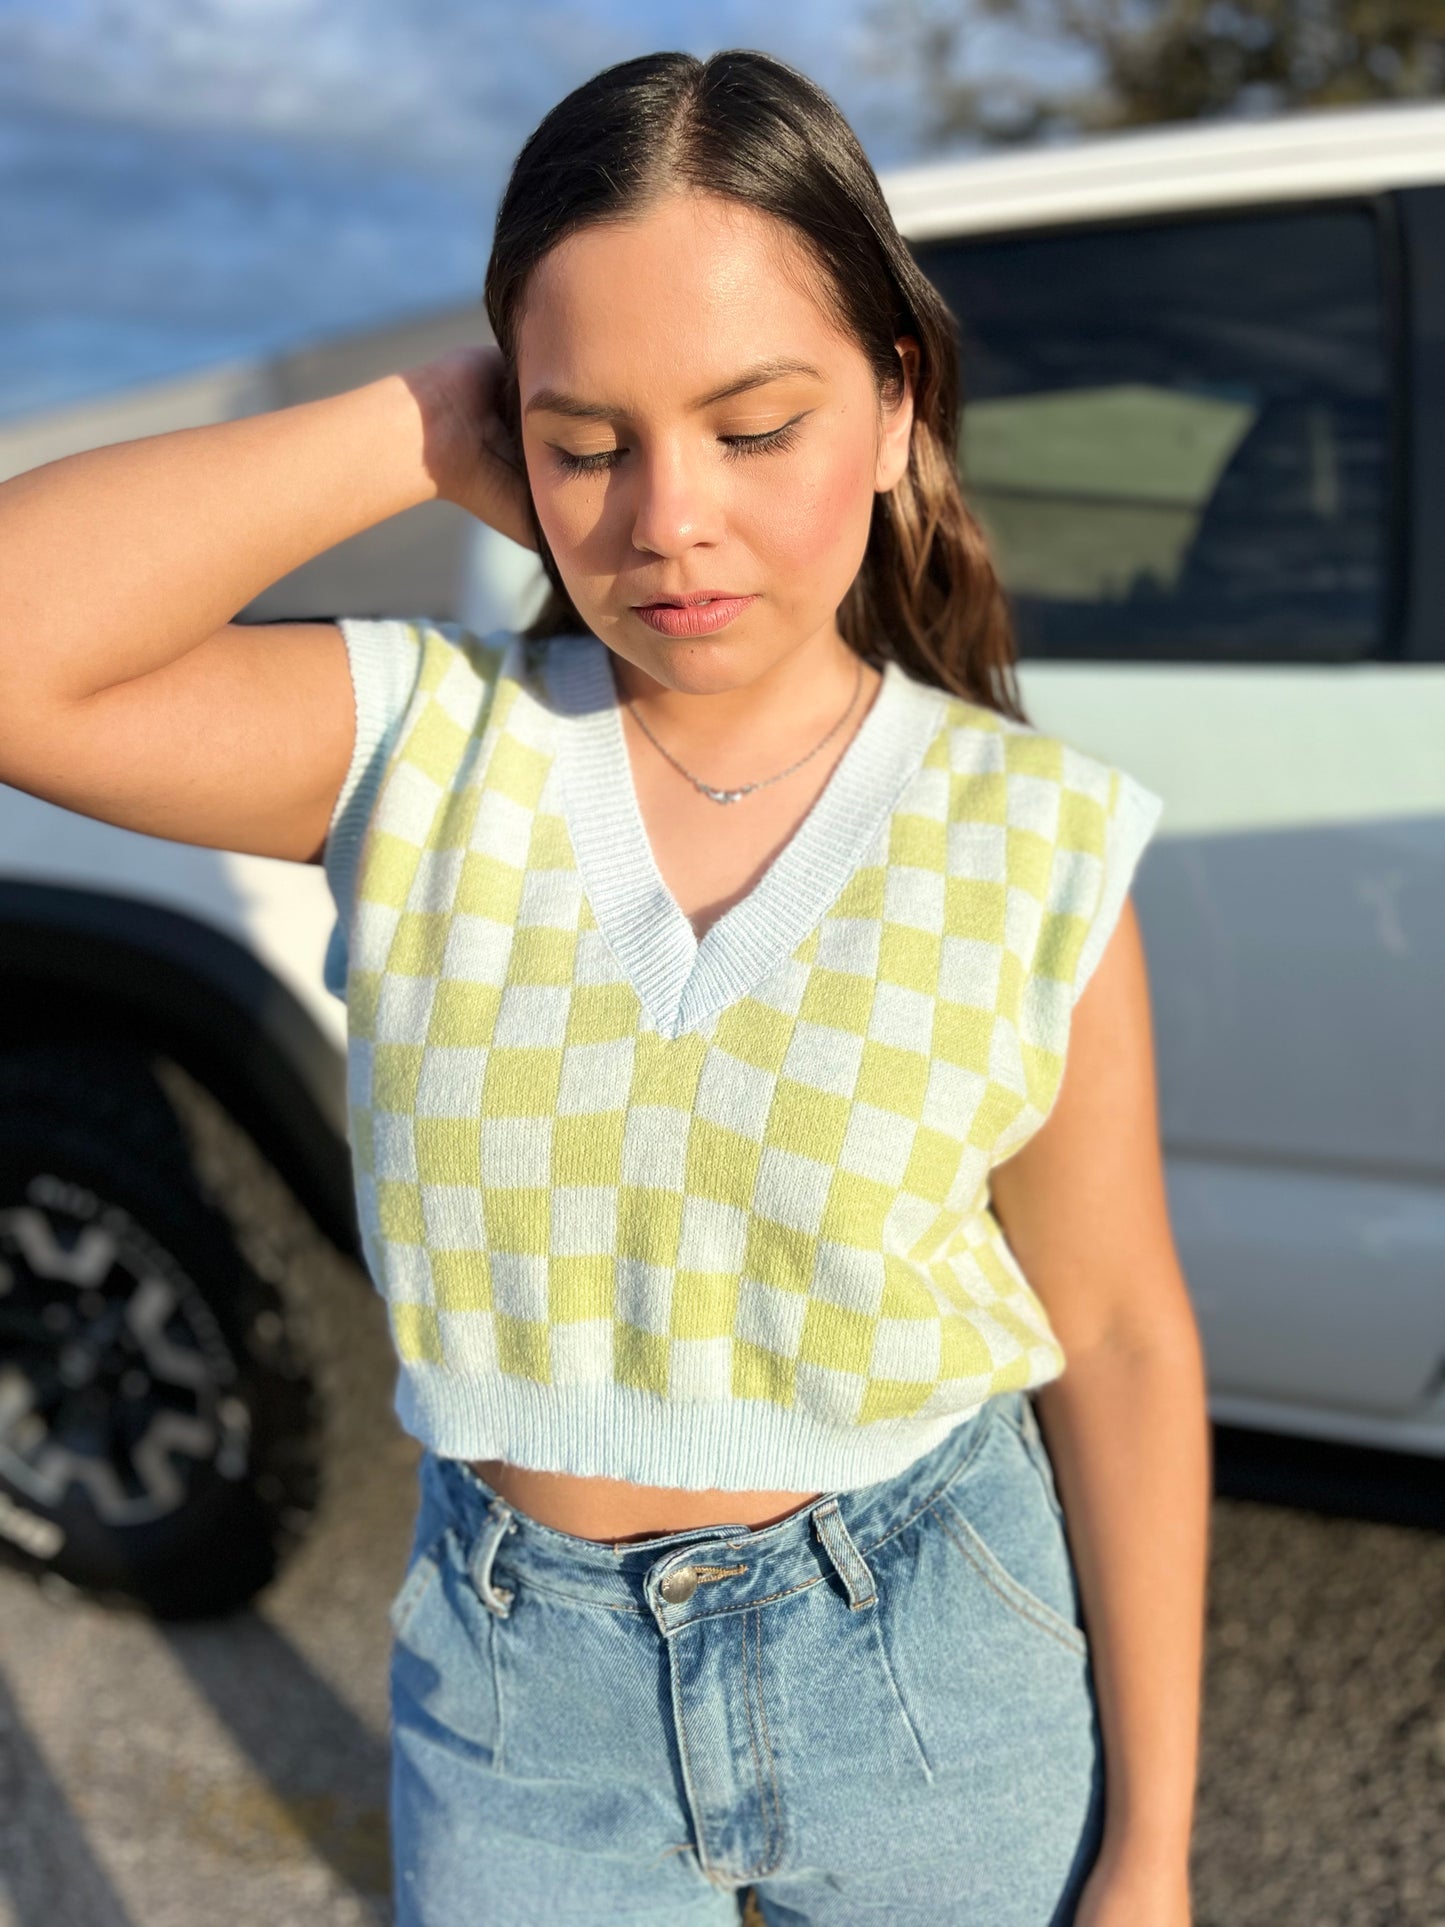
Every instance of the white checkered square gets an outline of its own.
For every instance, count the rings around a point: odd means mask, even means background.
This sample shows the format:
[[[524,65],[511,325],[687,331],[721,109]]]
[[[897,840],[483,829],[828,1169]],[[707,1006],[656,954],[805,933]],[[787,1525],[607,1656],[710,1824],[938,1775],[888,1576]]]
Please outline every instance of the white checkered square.
[[[464,1382],[486,1382],[500,1372],[501,1366],[497,1348],[495,1320],[492,1314],[473,1310],[457,1311],[441,1308],[436,1315],[441,1350],[449,1368]],[[496,1456],[480,1444],[474,1456]]]
[[[782,1076],[822,1093],[843,1098],[850,1097],[856,1086],[865,1044],[864,1037],[835,1026],[816,1024],[800,1018],[794,1027],[782,1064]]]
[[[372,1139],[373,1143],[374,1175],[379,1179],[408,1182],[416,1182],[418,1175],[415,1148],[415,1130],[411,1118],[404,1113],[377,1111],[374,1115]]]
[[[476,983],[500,987],[504,984],[514,938],[513,925],[454,909],[448,915],[446,938],[440,962],[440,977],[454,981]]]
[[[433,1287],[429,1255],[421,1245],[398,1241],[387,1245],[387,1294],[393,1303],[430,1306],[433,1299]]]
[[[497,1314],[524,1321],[547,1323],[549,1315],[548,1269],[546,1259],[515,1252],[494,1250],[490,1255],[490,1272],[493,1304]]]
[[[1008,781],[1006,821],[1010,827],[1026,829],[1051,841],[1057,836],[1060,791],[1058,783],[1050,778],[1032,776],[1022,772],[1014,772]]]
[[[941,1324],[938,1318],[895,1319],[885,1317],[878,1320],[875,1328],[870,1373],[873,1377],[900,1381],[917,1380],[932,1384],[939,1376],[941,1365]]]
[[[565,985],[509,983],[503,989],[492,1042],[496,1046],[557,1048],[564,1044],[571,1005],[571,990]]]
[[[806,1292],[779,1289],[755,1278],[744,1276],[739,1287],[736,1333],[739,1337],[785,1358],[796,1358],[808,1302]]]
[[[622,1139],[622,1182],[631,1185],[671,1191],[680,1195],[684,1192],[688,1137],[687,1114],[666,1106],[637,1104],[626,1109]]]
[[[819,929],[816,962],[818,967],[859,975],[870,980],[876,977],[883,928],[878,920],[839,915],[828,917]]]
[[[895,1114],[859,1100],[851,1108],[839,1160],[840,1167],[845,1171],[893,1189],[901,1187],[912,1149],[912,1135]]]
[[[712,1339],[673,1339],[669,1356],[669,1396],[677,1400],[703,1402],[725,1402],[731,1395],[733,1340],[728,1335]]]
[[[931,1049],[933,1030],[934,998],[921,992],[888,982],[878,982],[874,990],[868,1025],[868,1039],[899,1050],[916,1052],[926,1056]]]
[[[924,1125],[945,1135],[967,1136],[978,1108],[987,1093],[989,1079],[982,1074],[952,1063],[941,1057],[933,1057],[929,1063],[927,1089],[922,1120]]]
[[[885,915],[888,921],[940,936],[945,928],[946,877],[941,873],[915,865],[895,865],[888,870],[885,885]]]
[[[860,1374],[845,1372],[800,1361],[795,1371],[795,1396],[797,1404],[818,1422],[844,1427],[855,1427],[860,1421],[860,1409],[866,1389],[866,1379]]]
[[[832,1165],[766,1144],[762,1150],[758,1173],[757,1196],[767,1201],[763,1211],[770,1220],[812,1234],[820,1222],[834,1174]]]
[[[353,972],[374,972],[384,970],[388,963],[401,913],[399,909],[373,902],[359,903],[350,941],[351,968]]]
[[[519,867],[519,852],[525,852],[530,837],[533,812],[504,794],[489,793],[486,811],[479,811],[471,842],[471,849],[513,867]]]
[[[485,1251],[484,1227],[477,1208],[476,1184],[459,1183],[427,1183],[420,1186],[421,1201],[427,1248],[436,1251]]]
[[[615,1248],[617,1238],[618,1192],[616,1186],[556,1184],[551,1191],[551,1250],[557,1257],[584,1257]]]
[[[636,1045],[635,1036],[625,1036],[594,1043],[575,1043],[566,1050],[562,1066],[557,1107],[559,1115],[572,1116],[591,1113],[620,1113],[625,1111],[632,1084]]]
[[[613,1353],[613,1327],[610,1321],[594,1320],[580,1320],[573,1322],[556,1322],[550,1327],[552,1382],[558,1385],[603,1385],[611,1382],[615,1368]]]
[[[436,781],[422,770],[402,761],[390,769],[384,791],[386,833],[390,836],[420,849],[426,842],[431,831],[442,792]]]
[[[718,1049],[708,1052],[697,1087],[696,1111],[699,1116],[712,1123],[723,1126],[758,1144],[762,1143],[775,1088],[775,1079],[770,1073]]]
[[[479,1135],[481,1150],[481,1179],[484,1186],[501,1190],[523,1188],[548,1188],[552,1181],[552,1119],[543,1114],[505,1118],[483,1116]]]
[[[819,1244],[817,1268],[812,1288],[813,1295],[829,1303],[868,1318],[876,1318],[880,1312],[886,1289],[886,1270],[882,1253],[835,1245],[825,1239]]]
[[[434,978],[403,976],[388,971],[382,978],[376,1004],[376,1041],[394,1044],[424,1044],[427,1038],[436,985]]]
[[[550,868],[526,872],[524,877],[517,919],[517,926],[561,930],[572,936],[578,932],[584,901],[580,877],[575,869]],[[581,937],[579,933],[576,939],[580,947]]]
[[[422,1057],[417,1084],[416,1113],[418,1117],[475,1119],[480,1127],[487,1052],[485,1047],[433,1045],[426,1048]]]
[[[680,1269],[734,1275],[742,1268],[747,1241],[748,1214],[740,1208],[717,1199],[688,1193],[683,1197],[678,1263]]]
[[[1004,883],[1008,877],[1008,830],[1002,823],[965,821],[959,822],[949,821],[945,839],[949,874],[954,877]]]
[[[618,1320],[656,1336],[666,1337],[670,1331],[672,1311],[672,1296],[675,1286],[673,1273],[667,1268],[630,1257],[622,1257],[617,1260],[615,1314]]]

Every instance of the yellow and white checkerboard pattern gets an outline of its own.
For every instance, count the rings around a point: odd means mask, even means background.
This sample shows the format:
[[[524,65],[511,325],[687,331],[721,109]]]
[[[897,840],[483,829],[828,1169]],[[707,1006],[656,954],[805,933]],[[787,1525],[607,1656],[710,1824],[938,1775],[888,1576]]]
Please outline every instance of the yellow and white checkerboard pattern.
[[[603,937],[583,887],[557,778],[553,713],[535,695],[521,641],[420,621],[402,628],[418,657],[361,849],[348,935],[349,1097],[358,1202],[367,1259],[387,1301],[403,1377],[397,1411],[436,1450],[672,1484],[805,1488],[888,1476],[993,1394],[1057,1377],[1065,1358],[988,1205],[988,1173],[1040,1127],[1060,1085],[1072,1005],[1112,926],[1161,802],[1124,772],[981,706],[938,692],[940,723],[892,812],[810,934],[747,994],[672,1038],[660,1035]]]

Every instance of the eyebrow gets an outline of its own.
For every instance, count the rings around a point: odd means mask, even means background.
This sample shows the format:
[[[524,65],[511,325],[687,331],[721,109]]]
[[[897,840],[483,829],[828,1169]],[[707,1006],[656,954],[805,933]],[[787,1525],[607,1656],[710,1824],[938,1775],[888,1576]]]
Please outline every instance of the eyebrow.
[[[788,375],[802,375],[822,380],[822,372],[808,362],[780,356],[756,363],[718,388],[696,398],[689,407],[698,409]],[[610,420],[628,414],[626,408],[617,404],[588,401],[552,388],[541,388],[529,399],[523,413],[546,412],[581,420]]]

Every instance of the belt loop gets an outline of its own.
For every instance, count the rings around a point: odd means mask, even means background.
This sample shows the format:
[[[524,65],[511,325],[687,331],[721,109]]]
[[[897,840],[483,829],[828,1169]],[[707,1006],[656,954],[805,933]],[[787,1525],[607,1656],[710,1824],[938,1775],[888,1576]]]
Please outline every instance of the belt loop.
[[[514,1596],[513,1589],[493,1585],[491,1575],[494,1557],[502,1538],[517,1528],[510,1509],[498,1496],[489,1503],[485,1525],[469,1563],[469,1575],[484,1604],[497,1615],[504,1617],[509,1614]]]
[[[836,1498],[830,1498],[814,1509],[813,1518],[815,1529],[848,1593],[850,1611],[874,1604],[877,1595],[871,1570],[845,1528]]]

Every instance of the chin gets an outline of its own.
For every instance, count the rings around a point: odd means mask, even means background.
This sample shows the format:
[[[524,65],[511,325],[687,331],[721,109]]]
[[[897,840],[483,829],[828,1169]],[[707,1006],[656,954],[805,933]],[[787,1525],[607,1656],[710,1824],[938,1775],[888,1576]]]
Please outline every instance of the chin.
[[[659,634],[640,622],[634,627],[641,632],[639,648],[627,650],[629,660],[680,692],[716,692],[746,685],[772,666],[771,660],[762,659],[757,647],[723,632],[711,637],[671,638]]]

